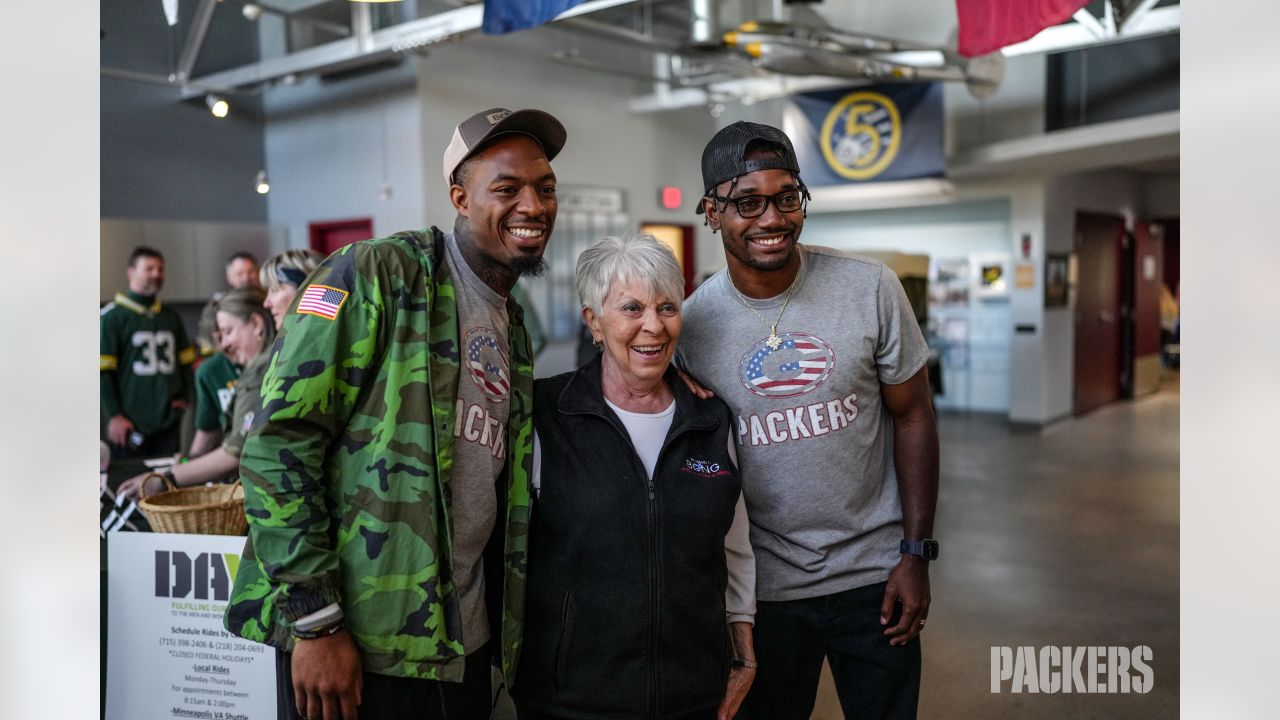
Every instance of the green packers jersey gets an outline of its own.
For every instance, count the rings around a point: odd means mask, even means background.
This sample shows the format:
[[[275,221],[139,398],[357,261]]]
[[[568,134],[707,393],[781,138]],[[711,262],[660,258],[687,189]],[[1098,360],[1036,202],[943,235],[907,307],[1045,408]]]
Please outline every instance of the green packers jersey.
[[[181,412],[172,406],[173,400],[187,398],[191,380],[190,366],[196,355],[178,314],[155,301],[148,306],[143,299],[130,293],[117,293],[113,302],[103,307],[100,313],[100,404],[104,419],[121,413],[130,420],[138,432],[147,435],[169,428],[180,419]]]
[[[229,410],[241,368],[233,363],[227,356],[221,353],[216,353],[202,362],[195,372],[195,429],[209,432],[225,431],[224,421]]]

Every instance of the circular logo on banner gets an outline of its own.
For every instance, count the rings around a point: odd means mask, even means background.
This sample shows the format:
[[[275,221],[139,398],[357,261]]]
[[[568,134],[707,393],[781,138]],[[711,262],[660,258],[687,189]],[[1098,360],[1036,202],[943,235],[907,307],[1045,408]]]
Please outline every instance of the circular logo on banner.
[[[793,332],[782,335],[782,341],[777,350],[770,349],[766,339],[762,339],[749,349],[740,362],[740,378],[746,388],[753,393],[764,397],[779,398],[791,397],[807,393],[819,387],[832,372],[835,362],[834,352],[826,342],[808,333]]]
[[[834,105],[825,118],[821,131],[820,142],[823,155],[829,167],[842,177],[853,180],[869,180],[883,172],[894,160],[901,144],[902,126],[899,112],[892,100],[879,92],[859,91],[847,95]]]
[[[493,330],[485,327],[475,327],[466,333],[466,353],[464,370],[484,393],[490,402],[501,402],[508,397],[510,390],[508,371],[509,365]]]

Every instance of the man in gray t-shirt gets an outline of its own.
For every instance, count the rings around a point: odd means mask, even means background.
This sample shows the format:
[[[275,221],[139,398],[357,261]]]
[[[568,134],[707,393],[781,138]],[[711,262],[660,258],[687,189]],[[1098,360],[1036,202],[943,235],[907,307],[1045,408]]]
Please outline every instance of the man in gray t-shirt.
[[[707,145],[702,158],[705,193],[698,210],[723,240],[728,267],[705,282],[685,304],[679,350],[683,368],[735,410],[744,491],[757,565],[756,680],[738,717],[771,720],[810,717],[823,657],[829,660],[846,717],[915,717],[920,675],[920,634],[929,611],[928,561],[937,556],[937,543],[931,538],[938,483],[938,443],[925,362],[929,353],[899,280],[883,263],[826,249],[798,245],[808,197],[789,138],[775,127],[740,121],[721,130]]]

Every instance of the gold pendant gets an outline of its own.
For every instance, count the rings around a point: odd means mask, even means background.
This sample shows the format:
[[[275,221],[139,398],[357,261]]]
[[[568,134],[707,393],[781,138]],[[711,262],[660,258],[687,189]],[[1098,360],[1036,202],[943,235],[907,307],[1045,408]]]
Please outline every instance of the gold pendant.
[[[772,350],[777,351],[782,343],[781,338],[772,332],[766,341],[766,345]]]

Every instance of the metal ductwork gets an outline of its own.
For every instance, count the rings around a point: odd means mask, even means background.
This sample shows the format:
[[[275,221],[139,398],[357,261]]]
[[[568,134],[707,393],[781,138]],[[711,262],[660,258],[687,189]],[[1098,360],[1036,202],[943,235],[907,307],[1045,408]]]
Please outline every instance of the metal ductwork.
[[[1005,56],[1054,51],[1177,31],[1180,25],[1180,6],[1155,8],[1156,0],[1136,0],[1119,19],[1089,22],[1082,12],[1075,22],[1048,28],[1032,39],[987,56],[969,59],[958,55],[950,42],[927,44],[835,29],[810,5],[773,0],[769,3],[721,0],[585,0],[559,16],[550,26],[643,48],[656,56],[653,67],[628,67],[616,57],[592,59],[568,49],[553,53],[553,60],[623,77],[655,79],[654,95],[632,98],[636,111],[665,110],[726,100],[748,102],[837,83],[943,81],[964,83],[979,99],[993,93],[1003,78]],[[256,92],[277,83],[287,84],[307,75],[322,75],[378,66],[406,53],[423,54],[438,43],[461,41],[480,32],[484,5],[450,0],[451,9],[375,30],[367,7],[355,6],[350,27],[338,27],[340,39],[249,64],[191,78],[217,0],[201,0],[175,71],[168,78],[102,67],[102,74],[179,87],[185,99],[216,91],[221,94]],[[763,3],[772,9],[772,19],[747,22],[726,33],[720,21],[731,13],[735,23]]]
[[[691,0],[690,9],[690,44],[696,47],[719,46],[721,41],[720,34],[717,0]]]
[[[958,55],[952,49],[798,24],[772,21],[750,21],[723,35],[725,45],[750,60],[759,68],[780,74],[805,76],[816,75],[843,77],[872,82],[902,82],[935,81],[964,82],[975,97],[986,97],[993,93],[1003,76],[1003,57],[998,53],[971,60]]]

